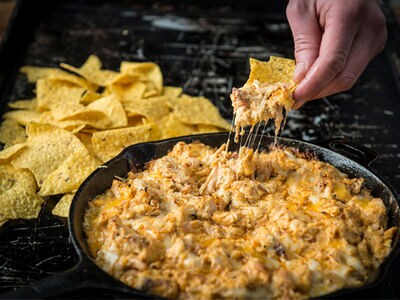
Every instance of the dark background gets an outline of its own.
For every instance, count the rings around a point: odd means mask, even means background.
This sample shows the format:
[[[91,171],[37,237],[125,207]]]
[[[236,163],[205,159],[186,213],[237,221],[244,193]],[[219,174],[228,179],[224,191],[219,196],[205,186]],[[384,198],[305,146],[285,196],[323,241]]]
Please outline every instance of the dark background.
[[[79,67],[90,54],[96,54],[101,58],[106,68],[117,69],[121,60],[157,62],[162,69],[166,85],[182,86],[187,94],[206,96],[218,106],[223,116],[229,119],[232,115],[229,94],[232,86],[241,86],[248,76],[248,57],[267,60],[270,55],[293,57],[293,45],[291,33],[284,14],[285,1],[249,2],[238,4],[221,1],[184,2],[114,1],[28,1],[19,2],[19,13],[12,19],[13,25],[6,34],[0,53],[0,114],[6,110],[6,102],[33,96],[33,87],[18,71],[19,67],[26,64],[42,66],[58,66],[62,61]],[[354,88],[347,92],[306,104],[303,108],[290,114],[283,136],[319,143],[337,137],[344,137],[364,145],[378,152],[380,157],[372,165],[372,169],[386,179],[396,190],[400,192],[400,105],[399,76],[400,72],[399,32],[390,11],[385,7],[388,16],[389,40],[386,50],[373,60]],[[70,241],[65,219],[54,216],[50,213],[57,199],[52,197],[46,203],[38,219],[10,221],[0,228],[0,293],[68,269],[75,264],[77,259]],[[393,264],[389,274],[381,285],[357,296],[361,298],[400,298],[400,263],[398,258]],[[90,292],[68,295],[76,297],[84,296],[96,298],[106,294]]]

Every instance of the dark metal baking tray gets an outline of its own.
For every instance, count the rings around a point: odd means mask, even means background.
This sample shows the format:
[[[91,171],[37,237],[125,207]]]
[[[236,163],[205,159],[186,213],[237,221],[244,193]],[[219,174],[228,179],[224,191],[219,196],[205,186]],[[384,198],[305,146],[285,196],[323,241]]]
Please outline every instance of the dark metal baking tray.
[[[143,61],[150,60],[159,63],[164,73],[165,84],[182,86],[187,94],[207,96],[218,106],[223,116],[229,118],[231,113],[228,95],[231,87],[243,85],[248,73],[248,56],[264,59],[271,55],[293,56],[293,44],[284,13],[285,3],[280,1],[246,2],[245,7],[238,2],[218,1],[162,1],[158,2],[140,1],[69,1],[27,0],[18,2],[18,9],[0,49],[0,114],[7,110],[6,103],[17,99],[32,97],[33,86],[17,71],[23,65],[57,66],[62,61],[78,66],[92,53],[99,55],[107,68],[116,69],[121,60]],[[399,32],[388,8],[384,7],[388,17],[389,39],[387,49],[373,61],[351,91],[310,103],[300,110],[291,114],[283,135],[310,142],[317,143],[339,136],[356,141],[381,153],[372,168],[399,191],[400,183],[400,100],[400,93],[398,88],[399,68]],[[57,200],[49,198],[38,219],[12,221],[0,228],[0,293],[62,271],[74,265],[77,259],[72,248],[65,220],[50,214]],[[359,298],[400,298],[400,262],[398,258],[392,265],[386,278],[379,286],[358,295]],[[100,291],[83,291],[78,294],[70,294],[65,297],[101,298],[115,295]]]

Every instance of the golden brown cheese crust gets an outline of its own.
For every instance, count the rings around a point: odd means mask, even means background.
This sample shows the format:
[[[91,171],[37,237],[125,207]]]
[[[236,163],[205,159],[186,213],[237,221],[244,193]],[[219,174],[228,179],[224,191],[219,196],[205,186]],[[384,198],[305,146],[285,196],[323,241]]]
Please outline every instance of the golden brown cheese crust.
[[[269,152],[255,152],[245,147],[239,152],[226,152],[224,146],[217,150],[200,143],[186,144],[180,141],[168,155],[150,162],[145,171],[138,173],[130,172],[126,181],[114,180],[111,189],[91,201],[85,217],[85,230],[92,255],[103,269],[126,284],[138,289],[169,298],[190,299],[232,298],[237,299],[298,299],[319,296],[342,288],[362,285],[389,253],[395,228],[386,229],[386,209],[381,199],[372,197],[362,186],[363,179],[350,179],[331,165],[304,156],[289,148],[283,149],[274,148]]]
[[[283,109],[287,113],[292,109],[293,105],[292,92],[293,86],[292,84],[279,82],[277,83],[261,83],[256,80],[240,88],[233,88],[231,95],[232,105],[234,109],[235,117],[236,139],[237,140],[239,134],[245,126],[250,126],[254,127],[257,123],[264,121],[267,122],[271,119],[274,119],[275,123],[275,137],[279,133],[283,119]]]

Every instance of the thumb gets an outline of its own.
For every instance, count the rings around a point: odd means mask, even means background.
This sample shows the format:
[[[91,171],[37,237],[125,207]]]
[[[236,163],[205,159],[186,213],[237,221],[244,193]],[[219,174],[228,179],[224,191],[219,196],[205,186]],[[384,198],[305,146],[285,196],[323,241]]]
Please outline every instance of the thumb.
[[[322,35],[315,9],[314,1],[304,0],[291,0],[287,6],[286,13],[291,30],[293,35],[295,47],[294,53],[296,62],[296,68],[294,74],[293,80],[298,83],[303,79],[310,68],[319,55],[320,44]]]

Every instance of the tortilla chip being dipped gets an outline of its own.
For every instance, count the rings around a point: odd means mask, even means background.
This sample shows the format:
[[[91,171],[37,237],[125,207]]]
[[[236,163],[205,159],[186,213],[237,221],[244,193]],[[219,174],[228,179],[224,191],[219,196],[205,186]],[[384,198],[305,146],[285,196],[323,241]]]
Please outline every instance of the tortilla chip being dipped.
[[[243,128],[246,126],[251,126],[251,132],[255,125],[263,121],[267,123],[271,119],[275,120],[275,138],[281,129],[281,124],[284,118],[284,108],[286,114],[291,110],[294,103],[292,96],[294,89],[296,85],[292,79],[295,67],[295,60],[276,57],[271,57],[267,63],[250,58],[250,66],[251,70],[247,83],[241,88],[233,88],[231,95],[232,104],[234,109],[236,134],[235,139],[237,142],[239,135],[245,134]]]

